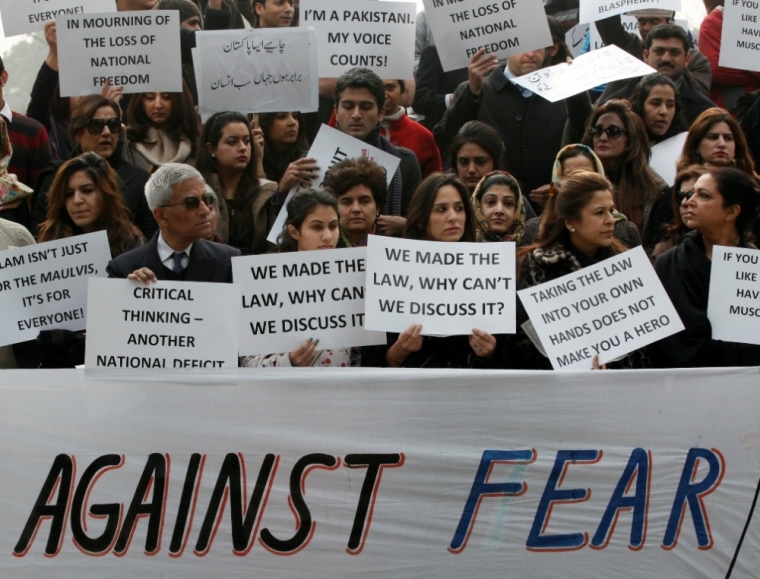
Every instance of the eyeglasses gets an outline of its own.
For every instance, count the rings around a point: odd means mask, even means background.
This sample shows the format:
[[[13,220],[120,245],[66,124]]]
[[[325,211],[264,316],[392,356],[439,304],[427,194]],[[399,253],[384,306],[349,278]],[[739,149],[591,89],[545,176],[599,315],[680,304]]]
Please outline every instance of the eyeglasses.
[[[679,205],[683,203],[684,200],[687,200],[691,198],[694,194],[695,193],[694,188],[693,188],[686,191],[679,191],[677,194],[677,200]]]
[[[85,126],[88,132],[93,135],[98,135],[103,132],[103,128],[107,126],[111,133],[115,133],[119,131],[121,127],[121,122],[119,118],[115,117],[108,119],[90,119]]]
[[[618,139],[622,134],[626,134],[628,132],[622,128],[615,125],[611,125],[605,128],[603,128],[601,124],[588,128],[588,134],[593,138],[600,138],[603,133],[606,133],[610,139]]]
[[[181,205],[184,205],[185,209],[190,210],[194,210],[199,209],[201,200],[209,208],[215,206],[215,200],[213,196],[209,194],[206,194],[200,197],[192,196],[188,196],[178,203],[169,204],[158,206],[163,208]]]

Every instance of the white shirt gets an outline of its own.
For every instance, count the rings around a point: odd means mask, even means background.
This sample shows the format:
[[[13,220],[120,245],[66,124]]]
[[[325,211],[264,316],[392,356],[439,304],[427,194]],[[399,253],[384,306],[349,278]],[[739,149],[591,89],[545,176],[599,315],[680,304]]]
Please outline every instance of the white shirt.
[[[0,112],[0,116],[3,116],[5,119],[7,124],[10,124],[12,121],[12,111],[9,105],[7,100],[5,100],[4,106]]]
[[[513,79],[517,78],[509,69],[507,64],[504,68],[504,76],[521,91],[522,96],[525,98],[530,98],[534,93],[528,89],[517,84],[513,82],[512,83]]]
[[[173,270],[174,264],[173,254],[176,253],[174,249],[170,247],[161,234],[160,233],[157,242],[157,250],[162,264],[170,270]],[[182,257],[181,263],[183,268],[187,268],[189,261],[189,256],[193,245],[192,243],[182,250],[179,251],[185,251],[185,256]]]

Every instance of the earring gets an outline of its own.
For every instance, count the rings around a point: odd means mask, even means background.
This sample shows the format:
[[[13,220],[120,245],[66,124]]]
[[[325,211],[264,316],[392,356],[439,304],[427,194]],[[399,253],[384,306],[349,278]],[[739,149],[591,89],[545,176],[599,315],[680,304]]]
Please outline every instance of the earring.
[[[572,228],[570,229],[571,233],[575,233],[576,231],[576,229],[574,228]]]

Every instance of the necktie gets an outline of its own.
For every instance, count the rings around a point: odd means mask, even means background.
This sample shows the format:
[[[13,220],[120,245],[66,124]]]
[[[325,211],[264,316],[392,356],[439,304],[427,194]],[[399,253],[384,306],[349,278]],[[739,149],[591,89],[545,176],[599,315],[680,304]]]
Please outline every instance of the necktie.
[[[173,264],[172,271],[177,274],[181,274],[185,269],[182,264],[182,259],[186,256],[186,252],[175,252],[172,254]]]

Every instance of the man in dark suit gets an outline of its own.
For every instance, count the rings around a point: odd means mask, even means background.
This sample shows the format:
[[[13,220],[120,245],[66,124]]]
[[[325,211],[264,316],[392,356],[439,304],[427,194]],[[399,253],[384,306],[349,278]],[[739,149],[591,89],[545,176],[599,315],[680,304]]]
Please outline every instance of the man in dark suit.
[[[107,267],[109,277],[122,278],[149,283],[158,280],[232,283],[231,257],[242,255],[240,250],[206,240],[212,235],[209,209],[214,203],[214,197],[207,193],[205,181],[197,170],[185,164],[170,163],[162,166],[153,174],[146,185],[145,192],[148,204],[159,226],[159,232],[145,245],[125,253],[110,262]]]

